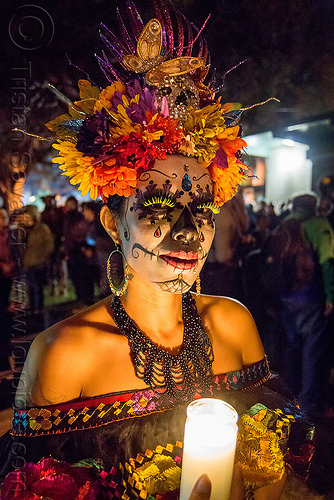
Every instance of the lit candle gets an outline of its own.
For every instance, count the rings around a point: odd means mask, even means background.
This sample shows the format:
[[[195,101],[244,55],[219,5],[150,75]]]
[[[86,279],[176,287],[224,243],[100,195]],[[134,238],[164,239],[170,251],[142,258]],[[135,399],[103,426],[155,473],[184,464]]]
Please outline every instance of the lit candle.
[[[212,486],[210,500],[227,500],[230,492],[236,444],[238,414],[232,406],[221,400],[205,398],[193,402],[188,405],[184,439],[180,495],[180,500],[187,500],[198,478],[205,472],[210,479]]]

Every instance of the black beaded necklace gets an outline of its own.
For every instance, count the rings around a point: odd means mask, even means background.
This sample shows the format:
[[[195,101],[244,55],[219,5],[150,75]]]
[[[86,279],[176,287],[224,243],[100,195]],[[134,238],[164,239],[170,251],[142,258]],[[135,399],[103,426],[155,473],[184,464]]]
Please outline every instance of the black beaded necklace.
[[[114,296],[112,300],[113,317],[121,333],[128,338],[137,377],[144,380],[147,385],[154,389],[165,389],[168,394],[174,397],[179,396],[191,396],[198,390],[209,390],[212,380],[212,363],[214,359],[211,343],[201,324],[201,320],[198,314],[195,302],[188,291],[182,297],[182,308],[184,328],[183,342],[178,354],[172,354],[164,351],[155,345],[133,322],[124,309],[119,297]]]

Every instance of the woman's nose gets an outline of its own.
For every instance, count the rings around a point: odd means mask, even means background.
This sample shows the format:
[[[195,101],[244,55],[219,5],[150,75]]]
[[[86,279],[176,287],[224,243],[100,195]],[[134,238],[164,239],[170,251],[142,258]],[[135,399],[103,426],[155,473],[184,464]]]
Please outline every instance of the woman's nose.
[[[198,234],[196,226],[194,225],[193,218],[191,213],[187,207],[185,207],[181,214],[179,218],[174,225],[172,229],[171,234],[172,239],[181,241],[187,244],[194,241],[198,240]]]

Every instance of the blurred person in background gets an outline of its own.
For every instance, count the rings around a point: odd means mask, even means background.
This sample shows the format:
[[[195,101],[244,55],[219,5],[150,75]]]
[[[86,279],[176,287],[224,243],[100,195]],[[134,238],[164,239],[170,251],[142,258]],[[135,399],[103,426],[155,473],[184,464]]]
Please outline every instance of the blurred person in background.
[[[56,205],[55,195],[48,195],[41,198],[45,205],[45,207],[41,215],[41,222],[45,223],[49,227],[54,238],[54,250],[50,258],[48,269],[48,274],[47,278],[50,286],[50,295],[60,295],[63,291],[63,271],[62,267],[61,244],[63,229],[63,210]]]
[[[326,175],[320,179],[319,185],[320,197],[321,195],[319,206],[318,208],[321,215],[327,218],[334,232],[334,175]],[[328,346],[329,346],[327,359],[328,359],[328,388],[329,390],[328,395],[328,399],[334,410],[334,343],[333,339],[334,327],[334,313],[332,312],[328,318],[327,330],[329,339]]]
[[[238,299],[242,298],[240,274],[240,259],[243,253],[241,249],[244,242],[244,236],[249,226],[249,218],[245,208],[243,196],[240,189],[237,194],[230,200],[222,206],[220,213],[216,215],[215,220],[216,227],[214,240],[201,273],[201,285],[203,293],[214,295],[226,296]]]
[[[104,296],[110,294],[110,289],[106,273],[106,264],[109,254],[116,248],[112,240],[108,236],[101,223],[99,215],[101,207],[101,204],[93,201],[82,203],[82,212],[87,223],[87,229],[86,242],[94,247],[94,261],[93,265],[95,270],[93,280],[98,286],[99,295]]]
[[[334,239],[332,229],[327,219],[316,215],[317,197],[314,193],[299,195],[293,198],[291,214],[283,220],[283,224],[288,228],[292,248],[298,248],[299,230],[309,250],[309,256],[301,248],[295,255],[293,263],[294,268],[285,269],[287,285],[281,296],[281,314],[286,337],[284,372],[285,378],[295,395],[299,397],[301,407],[311,414],[316,415],[323,410],[327,375],[326,371],[328,351],[327,332],[326,328],[328,319],[333,310],[334,298]]]
[[[84,300],[85,294],[82,285],[82,278],[85,272],[85,259],[82,251],[81,250],[82,245],[86,243],[87,227],[87,223],[83,215],[79,210],[79,205],[77,200],[74,196],[70,196],[66,201],[64,207],[62,247],[65,262],[67,265],[68,276],[72,282],[74,287],[77,300],[80,301]]]
[[[263,212],[259,212],[257,216],[256,223],[254,230],[251,234],[252,234],[254,240],[252,244],[255,250],[255,248],[260,248],[265,241],[269,236],[270,232],[270,228],[269,226],[270,222],[267,213]]]
[[[0,372],[9,368],[8,360],[10,352],[10,346],[9,342],[10,338],[10,316],[9,311],[10,295],[11,285],[15,270],[15,263],[10,252],[8,223],[9,221],[7,212],[3,207],[0,210],[0,326]]]
[[[279,223],[279,218],[275,211],[275,207],[274,207],[273,203],[269,203],[268,206],[268,213],[267,211],[269,222],[269,226],[270,230],[273,230]]]
[[[334,175],[327,175],[322,177],[319,183],[319,189],[321,197],[319,205],[319,208],[321,212],[321,215],[325,216],[329,221],[334,230]]]
[[[44,297],[43,288],[46,283],[46,274],[51,255],[54,250],[54,238],[48,226],[44,223],[40,221],[40,215],[36,206],[30,205],[25,205],[23,213],[20,222],[23,226],[26,232],[26,246],[23,258],[23,269],[26,274],[27,286],[29,302],[29,307],[28,311],[32,314],[41,314],[44,306]]]

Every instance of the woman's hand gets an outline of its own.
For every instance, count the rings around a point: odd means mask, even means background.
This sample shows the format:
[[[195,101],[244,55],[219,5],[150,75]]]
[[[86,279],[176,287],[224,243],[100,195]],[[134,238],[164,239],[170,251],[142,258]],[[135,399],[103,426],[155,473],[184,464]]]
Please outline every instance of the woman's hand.
[[[189,500],[209,500],[211,492],[211,483],[209,478],[206,474],[202,474],[197,481],[190,495]],[[232,479],[231,492],[228,500],[244,500],[244,490],[243,483],[242,470],[240,464],[235,464]]]
[[[275,483],[260,488],[254,492],[254,500],[278,500],[280,497],[286,482],[287,476],[285,473],[281,480]],[[209,500],[211,492],[211,483],[209,477],[204,473],[197,481],[188,500]],[[234,467],[231,489],[229,500],[244,500],[244,490],[241,464],[236,464]]]

